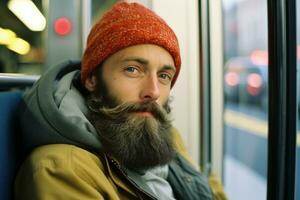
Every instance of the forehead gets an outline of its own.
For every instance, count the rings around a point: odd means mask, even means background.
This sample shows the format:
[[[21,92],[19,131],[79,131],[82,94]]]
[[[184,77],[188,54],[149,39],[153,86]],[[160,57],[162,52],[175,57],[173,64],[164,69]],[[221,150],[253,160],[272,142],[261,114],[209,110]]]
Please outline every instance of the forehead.
[[[144,60],[150,64],[153,64],[157,66],[164,65],[173,66],[175,70],[175,66],[173,58],[169,52],[163,48],[159,46],[151,44],[143,44],[141,45],[136,45],[125,48],[120,50],[109,57],[103,62],[106,63],[116,63],[127,62],[131,60],[135,60],[137,59]]]

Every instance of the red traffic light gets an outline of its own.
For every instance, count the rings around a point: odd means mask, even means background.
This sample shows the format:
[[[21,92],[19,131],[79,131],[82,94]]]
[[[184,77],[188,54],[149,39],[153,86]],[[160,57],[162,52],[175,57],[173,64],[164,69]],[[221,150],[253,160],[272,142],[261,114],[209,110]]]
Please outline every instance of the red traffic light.
[[[57,18],[54,23],[54,27],[55,33],[61,36],[65,36],[69,34],[71,32],[72,28],[72,22],[66,17],[59,17],[61,18]]]

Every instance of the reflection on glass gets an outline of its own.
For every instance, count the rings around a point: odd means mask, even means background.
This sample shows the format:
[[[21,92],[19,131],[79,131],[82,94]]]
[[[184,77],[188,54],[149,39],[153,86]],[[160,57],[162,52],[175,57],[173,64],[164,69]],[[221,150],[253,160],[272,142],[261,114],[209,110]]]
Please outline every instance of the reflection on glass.
[[[224,111],[225,150],[224,155],[224,174],[225,188],[230,200],[262,200],[266,199],[267,156],[267,128],[268,88],[268,59],[267,16],[267,0],[223,0],[224,26],[223,36],[224,40],[224,96],[225,98]]]

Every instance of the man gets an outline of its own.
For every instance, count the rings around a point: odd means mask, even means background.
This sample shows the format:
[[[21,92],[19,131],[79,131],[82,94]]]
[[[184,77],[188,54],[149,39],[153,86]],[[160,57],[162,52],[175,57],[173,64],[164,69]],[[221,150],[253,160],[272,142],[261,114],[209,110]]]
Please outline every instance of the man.
[[[131,4],[123,2],[117,4],[103,16],[101,20],[94,25],[89,35],[85,52],[81,63],[67,63],[52,69],[40,78],[37,84],[24,97],[24,105],[21,110],[21,124],[23,132],[25,152],[32,151],[20,168],[15,185],[15,198],[24,200],[73,199],[83,200],[88,199],[122,200],[126,199],[197,200],[226,199],[219,184],[210,180],[212,187],[208,183],[206,177],[194,169],[178,133],[171,125],[169,98],[170,90],[175,83],[180,70],[181,63],[178,42],[174,33],[171,29],[163,20],[150,10],[136,3]]]

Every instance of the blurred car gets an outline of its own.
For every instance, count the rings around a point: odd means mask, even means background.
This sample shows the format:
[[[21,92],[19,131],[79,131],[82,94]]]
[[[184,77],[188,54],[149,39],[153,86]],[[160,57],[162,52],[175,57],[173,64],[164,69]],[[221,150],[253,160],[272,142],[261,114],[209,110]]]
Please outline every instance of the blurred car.
[[[228,60],[225,65],[224,72],[224,89],[225,101],[229,102],[233,102],[241,104],[250,104],[260,106],[265,110],[267,109],[267,101],[268,93],[267,89],[268,75],[268,68],[267,61],[262,59],[264,57],[253,55],[249,57],[234,57]]]

